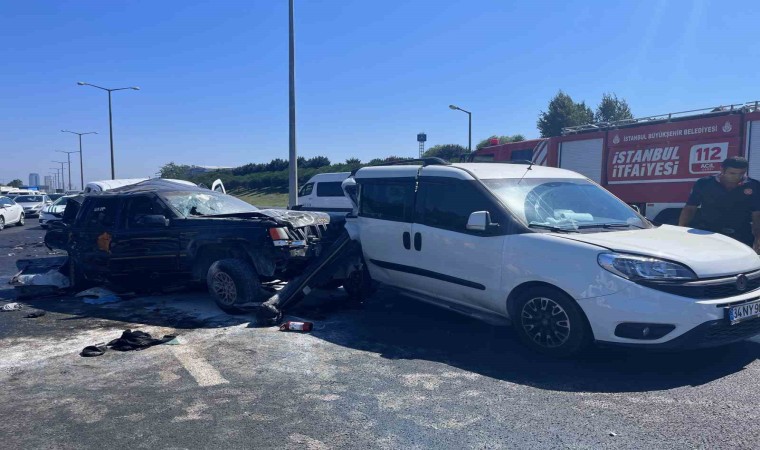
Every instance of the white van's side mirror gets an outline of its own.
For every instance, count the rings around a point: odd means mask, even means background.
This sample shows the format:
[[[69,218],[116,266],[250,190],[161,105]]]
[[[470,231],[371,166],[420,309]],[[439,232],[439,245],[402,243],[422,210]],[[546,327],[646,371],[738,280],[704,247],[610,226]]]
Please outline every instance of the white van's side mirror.
[[[477,211],[471,213],[467,222],[466,229],[472,231],[486,231],[491,224],[490,219],[490,215],[488,211]]]

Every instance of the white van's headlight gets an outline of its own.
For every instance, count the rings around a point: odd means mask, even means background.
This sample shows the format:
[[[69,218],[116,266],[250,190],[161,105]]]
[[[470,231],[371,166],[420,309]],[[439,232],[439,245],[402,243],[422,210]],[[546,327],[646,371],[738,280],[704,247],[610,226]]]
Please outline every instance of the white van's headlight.
[[[696,274],[686,266],[656,258],[617,253],[603,253],[598,256],[598,262],[602,268],[622,277],[633,280],[652,280],[673,281],[697,279]]]

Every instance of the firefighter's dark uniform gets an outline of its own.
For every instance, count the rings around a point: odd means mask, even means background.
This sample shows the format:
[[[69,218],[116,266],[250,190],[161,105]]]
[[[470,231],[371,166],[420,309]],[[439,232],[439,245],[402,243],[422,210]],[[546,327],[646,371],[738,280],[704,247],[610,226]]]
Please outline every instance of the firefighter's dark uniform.
[[[695,184],[686,205],[702,207],[689,225],[694,228],[720,233],[740,241],[749,246],[753,246],[754,238],[751,225],[752,213],[760,210],[760,182],[746,177],[733,189],[727,189],[720,183],[719,175],[699,179]]]

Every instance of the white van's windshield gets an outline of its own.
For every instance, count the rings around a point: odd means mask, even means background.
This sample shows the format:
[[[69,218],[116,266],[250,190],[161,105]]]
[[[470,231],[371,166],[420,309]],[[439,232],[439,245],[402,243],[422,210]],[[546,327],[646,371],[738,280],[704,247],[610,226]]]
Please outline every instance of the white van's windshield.
[[[652,225],[640,216],[630,207],[605,190],[586,180],[578,179],[483,179],[483,183],[502,200],[516,217],[530,227],[552,231],[568,231],[610,229],[648,228]]]

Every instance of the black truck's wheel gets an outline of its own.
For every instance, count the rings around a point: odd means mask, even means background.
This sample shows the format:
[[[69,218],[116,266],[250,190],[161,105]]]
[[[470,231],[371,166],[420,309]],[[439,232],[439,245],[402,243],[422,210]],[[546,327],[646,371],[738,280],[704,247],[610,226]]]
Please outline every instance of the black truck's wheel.
[[[360,302],[371,296],[374,290],[373,287],[373,283],[366,265],[362,264],[361,266],[350,272],[345,280],[343,280],[343,286],[351,301],[356,302]]]
[[[206,281],[210,293],[219,307],[224,311],[231,314],[238,314],[244,312],[238,305],[252,302],[263,301],[258,274],[253,266],[247,262],[239,259],[225,259],[214,262],[209,268]]]
[[[513,325],[518,336],[528,347],[540,353],[558,357],[568,357],[578,354],[587,347],[594,338],[582,311],[575,301],[558,290],[547,287],[537,287],[526,292],[515,302]]]

